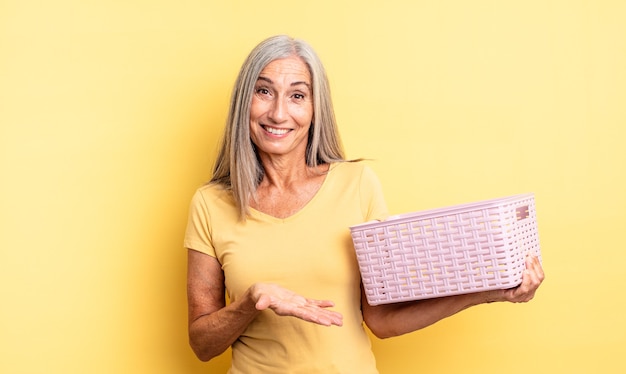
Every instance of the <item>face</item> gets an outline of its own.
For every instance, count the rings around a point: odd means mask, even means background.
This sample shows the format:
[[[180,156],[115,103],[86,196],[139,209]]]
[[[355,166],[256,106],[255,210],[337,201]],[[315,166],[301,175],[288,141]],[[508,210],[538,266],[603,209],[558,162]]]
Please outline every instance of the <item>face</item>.
[[[267,65],[261,72],[255,86],[250,112],[250,127],[251,139],[262,157],[285,156],[304,158],[308,139],[308,133],[313,117],[313,107],[311,77],[307,65],[299,58],[294,56],[288,58],[275,60]]]

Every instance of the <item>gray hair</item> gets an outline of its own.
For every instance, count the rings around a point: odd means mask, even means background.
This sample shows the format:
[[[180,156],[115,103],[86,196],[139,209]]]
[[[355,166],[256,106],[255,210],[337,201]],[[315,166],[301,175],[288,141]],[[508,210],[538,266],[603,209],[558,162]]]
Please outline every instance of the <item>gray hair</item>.
[[[313,102],[313,122],[310,129],[306,153],[306,164],[311,167],[327,163],[345,161],[343,150],[339,137],[330,92],[330,88],[325,70],[319,58],[310,45],[303,41],[283,35],[279,35],[264,40],[251,51],[241,68],[232,93],[226,126],[210,183],[218,184],[232,191],[233,196],[240,213],[240,218],[245,220],[249,212],[250,199],[254,198],[258,186],[264,175],[264,171],[253,143],[250,138],[250,108],[256,82],[262,70],[272,61],[297,55],[308,67],[312,80]]]

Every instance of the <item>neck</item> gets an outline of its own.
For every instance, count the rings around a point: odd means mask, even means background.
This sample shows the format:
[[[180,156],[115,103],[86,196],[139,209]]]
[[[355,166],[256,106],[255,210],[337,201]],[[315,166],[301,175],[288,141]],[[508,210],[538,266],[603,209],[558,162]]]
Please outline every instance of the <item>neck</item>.
[[[304,158],[280,157],[261,157],[261,159],[265,173],[262,183],[272,185],[278,187],[290,185],[309,178],[314,171],[309,167],[307,166]]]

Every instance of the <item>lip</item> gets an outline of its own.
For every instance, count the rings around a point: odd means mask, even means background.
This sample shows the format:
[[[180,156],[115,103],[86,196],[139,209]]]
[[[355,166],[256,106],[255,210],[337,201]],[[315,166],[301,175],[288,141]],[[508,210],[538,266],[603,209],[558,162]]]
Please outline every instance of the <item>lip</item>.
[[[261,125],[261,127],[264,131],[267,134],[278,137],[284,136],[288,134],[293,130],[289,128],[284,128],[266,125]]]

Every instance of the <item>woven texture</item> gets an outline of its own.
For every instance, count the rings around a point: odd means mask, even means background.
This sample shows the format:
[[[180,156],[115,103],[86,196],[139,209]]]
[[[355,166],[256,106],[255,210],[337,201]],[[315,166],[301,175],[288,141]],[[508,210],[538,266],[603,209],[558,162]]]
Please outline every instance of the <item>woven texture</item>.
[[[525,266],[525,257],[529,252],[540,256],[534,194],[524,194],[515,196],[390,217],[387,221],[361,224],[350,228],[357,256],[367,300],[370,305],[375,305],[515,287],[520,284]]]

